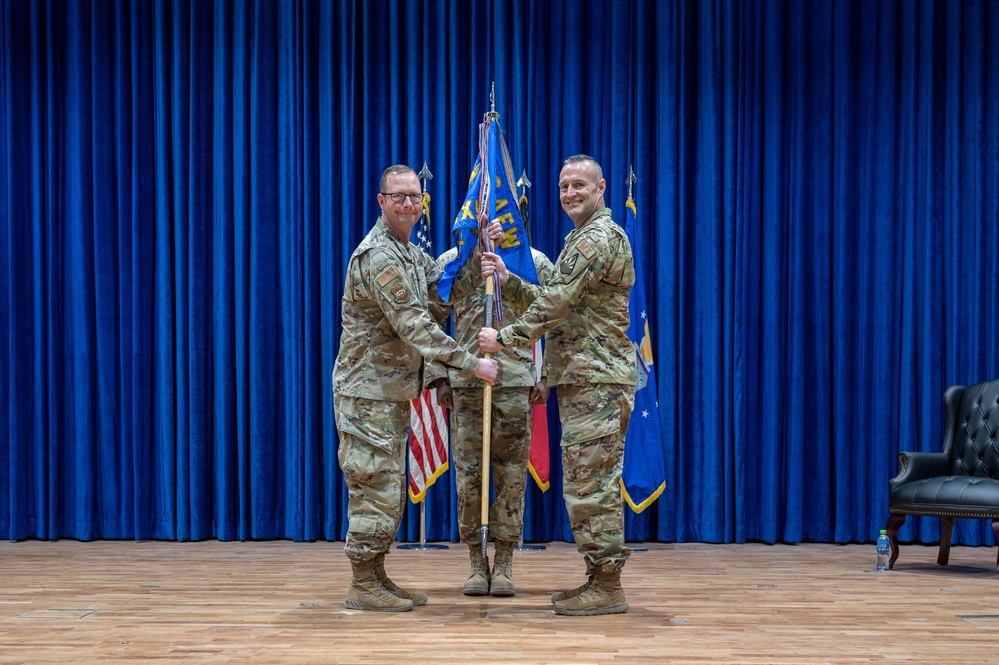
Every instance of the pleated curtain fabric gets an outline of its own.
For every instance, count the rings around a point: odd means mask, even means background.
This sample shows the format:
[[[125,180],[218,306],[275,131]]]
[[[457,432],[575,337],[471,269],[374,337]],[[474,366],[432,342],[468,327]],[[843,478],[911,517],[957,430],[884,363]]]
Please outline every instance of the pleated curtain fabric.
[[[640,255],[652,337],[667,488],[651,507],[626,517],[628,540],[734,542],[871,541],[887,517],[887,479],[897,474],[897,451],[940,449],[944,389],[999,376],[999,5],[993,0],[664,2],[657,0],[312,1],[0,0],[0,511],[0,538],[341,539],[347,524],[329,377],[337,351],[344,270],[352,250],[375,221],[378,176],[391,163],[432,164],[436,220],[455,218],[492,90],[516,172],[530,174],[532,244],[554,259],[571,225],[558,203],[557,176],[563,158],[584,151],[602,162],[614,218],[624,224],[629,166],[638,177]],[[527,539],[571,540],[561,495],[561,461],[553,454],[550,492],[527,486]],[[438,482],[427,497],[427,539],[457,539],[452,482]],[[993,543],[988,524],[965,519],[955,526],[955,543]],[[928,517],[907,523],[902,538],[935,543],[938,525]],[[399,537],[418,540],[418,511],[410,510]],[[550,436],[556,454],[561,431],[556,408],[549,406]],[[434,247],[451,246],[446,221],[432,228]]]

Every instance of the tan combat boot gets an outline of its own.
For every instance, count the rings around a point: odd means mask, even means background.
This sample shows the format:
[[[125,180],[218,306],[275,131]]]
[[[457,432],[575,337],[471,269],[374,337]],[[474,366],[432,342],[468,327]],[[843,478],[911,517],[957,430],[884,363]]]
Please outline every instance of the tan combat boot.
[[[629,607],[620,583],[620,571],[610,572],[603,572],[597,571],[589,588],[574,596],[553,604],[556,614],[574,616],[588,616],[619,613],[624,613],[628,611]]]
[[[493,569],[490,580],[490,595],[499,597],[513,596],[517,593],[512,576],[512,560],[515,543],[505,541],[495,540],[496,551]]]
[[[359,610],[380,611],[407,611],[412,609],[414,605],[412,601],[393,595],[382,586],[375,572],[375,565],[373,561],[367,561],[358,563],[351,561],[353,577],[345,602],[347,608]]]
[[[591,587],[595,574],[595,568],[587,559],[586,564],[586,572],[588,579],[584,584],[572,590],[556,592],[552,594],[551,599],[552,603],[556,603],[578,595]]]
[[[376,576],[381,585],[390,593],[395,596],[411,601],[414,606],[423,606],[428,600],[428,595],[417,591],[410,591],[403,589],[395,584],[386,574],[384,565],[385,557],[385,552],[376,555],[374,562]]]
[[[481,544],[475,543],[468,543],[471,565],[471,573],[464,586],[463,593],[470,596],[482,596],[489,593],[490,581],[490,574],[488,561],[481,551]]]

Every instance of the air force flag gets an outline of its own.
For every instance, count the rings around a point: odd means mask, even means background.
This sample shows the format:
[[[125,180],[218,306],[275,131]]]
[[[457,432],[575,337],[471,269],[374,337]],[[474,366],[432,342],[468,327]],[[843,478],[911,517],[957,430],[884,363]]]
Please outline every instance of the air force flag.
[[[634,406],[626,436],[624,469],[621,481],[624,499],[635,513],[639,513],[653,503],[665,489],[665,464],[658,410],[657,392],[654,372],[650,329],[647,316],[645,295],[636,236],[636,224],[637,210],[633,199],[629,197],[626,203],[627,212],[625,229],[634,252],[636,281],[632,290],[629,304],[631,319],[628,334],[635,349],[638,372]]]

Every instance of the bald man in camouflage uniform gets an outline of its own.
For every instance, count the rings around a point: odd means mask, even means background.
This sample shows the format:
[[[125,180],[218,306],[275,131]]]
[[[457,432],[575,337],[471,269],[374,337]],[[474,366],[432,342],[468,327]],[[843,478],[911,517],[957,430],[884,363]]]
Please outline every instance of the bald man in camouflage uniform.
[[[422,195],[418,177],[410,167],[398,165],[387,168],[381,177],[378,201],[382,214],[349,260],[342,300],[342,335],[332,376],[336,424],[340,439],[338,458],[349,493],[348,512],[349,521],[345,550],[352,567],[352,580],[345,603],[348,608],[378,611],[404,611],[427,602],[426,594],[404,590],[393,583],[385,573],[384,560],[400,524],[406,498],[405,470],[411,399],[418,397],[423,385],[424,358],[441,363],[467,379],[473,376],[492,382],[496,377],[496,361],[476,358],[441,330],[427,309],[430,298],[436,298],[436,285],[441,273],[433,260],[409,241],[410,232],[422,215]]]
[[[589,580],[580,587],[552,595],[555,612],[566,615],[595,615],[627,612],[628,606],[619,578],[631,551],[624,545],[624,516],[619,484],[623,468],[624,441],[633,405],[637,370],[634,349],[628,337],[630,292],[635,280],[632,251],[624,229],[615,223],[604,203],[605,182],[600,166],[591,156],[579,155],[566,159],[559,180],[561,205],[577,227],[566,237],[564,247],[555,264],[555,274],[543,290],[508,273],[500,258],[486,253],[481,261],[484,276],[498,269],[505,290],[514,298],[523,297],[522,290],[537,297],[523,315],[500,331],[484,327],[479,334],[480,350],[493,353],[510,346],[527,345],[547,331],[546,364],[549,385],[556,385],[563,432],[561,444],[565,502],[577,548],[584,556]]]
[[[451,409],[451,453],[456,475],[459,540],[468,544],[472,569],[462,591],[467,595],[513,596],[517,592],[512,575],[513,549],[523,534],[524,495],[531,442],[532,404],[545,404],[549,390],[543,381],[537,382],[531,346],[507,349],[493,357],[498,363],[500,377],[492,389],[490,466],[495,497],[489,509],[489,531],[496,549],[492,572],[481,548],[481,494],[482,472],[483,381],[475,378],[467,379],[451,369],[437,387],[438,403]],[[472,257],[468,278],[454,280],[450,297],[455,327],[455,337],[464,347],[477,348],[477,335],[485,322],[485,283],[479,278],[478,258]],[[553,266],[544,253],[531,249],[539,283],[545,284],[552,274]],[[503,316],[514,320],[525,309],[525,302],[516,302],[502,293]],[[457,256],[457,248],[451,248],[437,259],[438,266],[442,269]]]

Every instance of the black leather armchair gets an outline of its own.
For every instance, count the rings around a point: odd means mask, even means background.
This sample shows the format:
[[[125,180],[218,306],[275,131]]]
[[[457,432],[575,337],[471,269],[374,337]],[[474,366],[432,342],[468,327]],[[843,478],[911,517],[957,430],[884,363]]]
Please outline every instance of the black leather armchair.
[[[944,566],[948,564],[952,530],[956,518],[983,518],[992,520],[992,530],[999,535],[999,412],[999,379],[968,386],[952,386],[945,392],[945,434],[942,453],[900,452],[899,457],[901,473],[889,481],[889,513],[887,532],[891,546],[890,569],[900,553],[896,534],[908,515],[937,516],[941,521],[941,535],[937,563]]]

